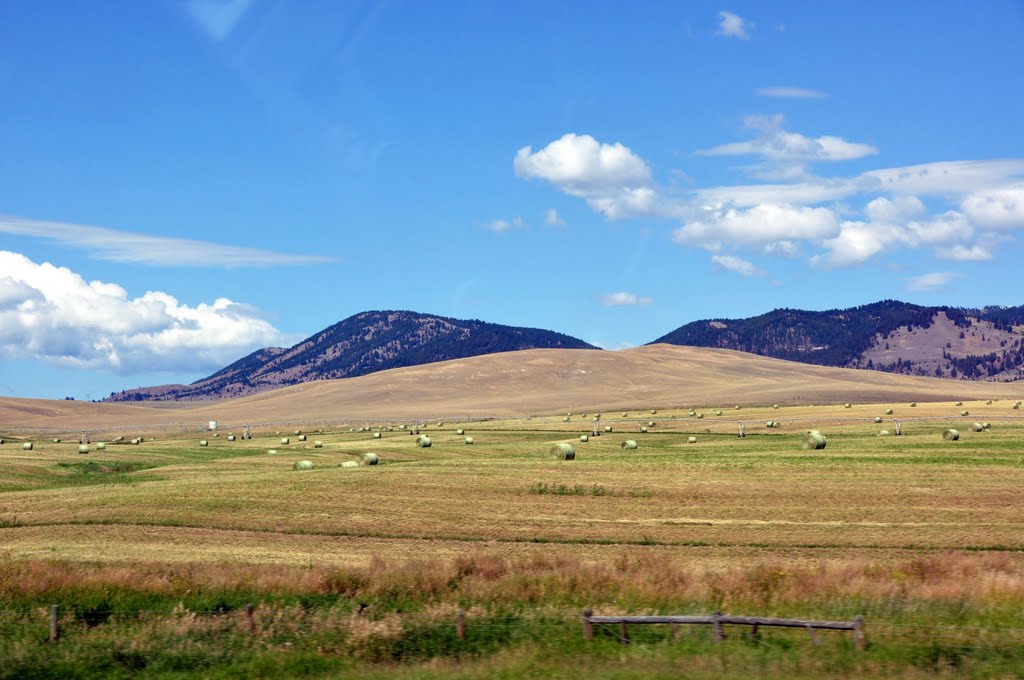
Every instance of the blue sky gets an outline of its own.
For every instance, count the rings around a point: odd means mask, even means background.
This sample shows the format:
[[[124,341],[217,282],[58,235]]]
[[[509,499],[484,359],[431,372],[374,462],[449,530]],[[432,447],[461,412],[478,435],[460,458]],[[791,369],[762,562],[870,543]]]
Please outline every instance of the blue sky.
[[[97,398],[127,387],[195,380],[260,346],[286,345],[363,309],[405,309],[562,331],[611,349],[643,344],[693,319],[755,315],[780,307],[823,309],[897,298],[922,304],[1021,305],[1019,268],[1024,212],[1024,4],[1017,2],[369,2],[249,0],[42,2],[0,4],[0,395]]]

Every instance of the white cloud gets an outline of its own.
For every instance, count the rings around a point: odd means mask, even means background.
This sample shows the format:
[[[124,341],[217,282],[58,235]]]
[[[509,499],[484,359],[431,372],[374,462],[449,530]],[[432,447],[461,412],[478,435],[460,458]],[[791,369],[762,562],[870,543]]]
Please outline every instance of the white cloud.
[[[700,155],[706,156],[757,155],[773,161],[840,161],[856,159],[879,153],[877,148],[867,144],[850,142],[840,137],[827,135],[813,138],[784,130],[784,116],[777,114],[772,116],[758,115],[748,116],[745,120],[745,128],[757,131],[758,135],[754,140],[726,144],[696,152]]]
[[[991,251],[981,244],[977,244],[970,246],[966,246],[957,244],[950,247],[936,249],[936,255],[944,259],[948,259],[958,261],[987,261],[993,258]]]
[[[567,226],[566,222],[559,214],[555,208],[548,208],[545,213],[545,225],[554,227],[563,228]]]
[[[653,298],[641,296],[631,292],[615,292],[601,296],[598,299],[601,304],[607,307],[618,306],[642,306],[650,304],[653,300]]]
[[[149,371],[191,372],[218,368],[248,352],[281,341],[281,334],[251,307],[222,298],[190,308],[164,292],[152,291],[131,299],[120,285],[97,281],[88,282],[72,270],[47,263],[38,264],[18,253],[0,250],[0,358],[35,358],[65,366],[107,369],[122,373]]]
[[[736,256],[726,255],[714,255],[710,258],[714,265],[722,269],[730,271],[746,276],[751,276],[760,275],[763,273],[751,262]]]
[[[765,245],[762,250],[765,254],[791,258],[799,256],[800,248],[798,244],[792,241],[785,240],[772,242]]]
[[[923,221],[845,221],[841,225],[839,234],[833,238],[824,240],[822,244],[829,252],[825,255],[815,256],[810,262],[831,267],[842,267],[860,264],[891,248],[918,248],[924,245],[936,246],[939,253],[965,253],[965,250],[956,250],[956,246],[974,236],[974,231],[963,215],[956,211],[947,212]],[[914,213],[919,212],[919,200],[912,198],[894,202],[882,198],[871,201],[866,210],[867,215],[877,218],[905,218],[909,212]]]
[[[744,40],[749,40],[753,25],[735,13],[723,10],[718,13],[719,19],[719,26],[716,35]]]
[[[828,96],[825,92],[818,90],[797,87],[785,86],[775,86],[773,87],[765,87],[756,89],[756,94],[763,97],[784,98],[809,99],[820,99]]]
[[[513,229],[524,229],[526,225],[524,221],[521,217],[515,217],[510,220],[502,219],[497,219],[491,222],[481,225],[483,229],[496,233],[501,234]]]
[[[519,149],[514,160],[514,168],[517,175],[529,179],[543,179],[555,184],[568,193],[586,196],[589,192],[610,187],[631,186],[646,186],[651,182],[650,170],[644,161],[621,143],[609,144],[598,143],[592,136],[569,133],[535,153],[529,145]]]
[[[914,292],[928,292],[943,288],[962,275],[951,272],[933,272],[917,276],[906,278],[907,284],[907,290]]]
[[[108,228],[47,221],[32,220],[0,215],[0,233],[49,239],[65,245],[88,250],[101,260],[162,266],[224,267],[294,265],[331,262],[334,258],[316,255],[296,255],[255,248],[224,245],[197,240],[157,236],[121,231]]]
[[[835,215],[830,209],[780,204],[761,204],[745,210],[732,209],[707,211],[702,219],[691,221],[673,231],[673,239],[679,244],[704,246],[724,243],[749,244],[808,239],[819,240],[835,234],[838,229],[838,223]]]
[[[1024,182],[1013,185],[978,191],[971,194],[964,199],[961,205],[962,209],[974,223],[983,228],[1000,229],[1024,228]]]
[[[865,209],[865,213],[872,222],[896,222],[905,220],[925,213],[925,207],[917,196],[907,196],[898,196],[893,199],[882,197],[877,198],[869,202]]]
[[[948,161],[869,171],[860,176],[860,190],[878,193],[908,193],[922,195],[945,195],[962,196],[974,192],[987,190],[1004,183],[1008,180],[1024,175],[1024,159],[1008,159],[1004,160]]]

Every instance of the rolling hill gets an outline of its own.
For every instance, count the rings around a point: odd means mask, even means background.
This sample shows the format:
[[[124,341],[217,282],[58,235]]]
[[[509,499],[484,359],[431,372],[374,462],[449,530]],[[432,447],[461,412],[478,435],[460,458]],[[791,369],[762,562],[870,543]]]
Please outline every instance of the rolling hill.
[[[289,348],[267,348],[256,351],[209,376],[188,385],[168,385],[138,388],[111,394],[105,401],[118,402],[151,401],[188,401],[238,397],[290,385],[320,380],[355,377],[384,370],[494,353],[540,348],[597,349],[579,339],[547,330],[507,326],[474,320],[461,320],[407,311],[369,311],[355,315],[324,329]]]
[[[944,414],[952,408],[949,400],[1020,399],[1024,394],[1024,384],[970,382],[809,365],[727,350],[672,346],[663,344],[618,351],[543,349],[493,354],[378,372],[350,379],[314,381],[230,400],[191,402],[100,403],[10,398],[0,398],[0,432],[24,428],[87,429],[116,426],[141,428],[183,423],[195,428],[209,420],[231,425],[323,419],[334,422],[368,419],[425,419],[441,417],[546,414],[600,410],[621,411],[643,408],[685,408],[702,405],[823,404],[847,401],[866,403],[921,401],[920,415],[927,411],[925,402],[943,402],[935,407]]]

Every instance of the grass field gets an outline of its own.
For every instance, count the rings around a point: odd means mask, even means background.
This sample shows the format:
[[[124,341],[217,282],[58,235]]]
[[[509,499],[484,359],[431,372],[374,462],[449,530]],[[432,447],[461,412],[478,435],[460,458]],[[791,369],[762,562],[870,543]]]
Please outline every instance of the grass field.
[[[77,432],[34,441],[34,451],[22,450],[23,432],[0,445],[0,575],[1,677],[175,676],[199,669],[206,675],[339,675],[359,677],[564,677],[584,672],[599,677],[892,677],[1024,677],[1024,419],[1005,401],[871,404],[700,409],[701,419],[684,410],[602,413],[599,437],[578,441],[593,429],[593,413],[423,425],[434,445],[420,449],[405,431],[324,431],[309,431],[305,443],[289,430],[257,430],[253,440],[228,442],[226,434],[146,432],[142,445],[108,444],[106,450],[78,454]],[[844,620],[861,613],[868,619],[869,648],[857,655],[846,635],[770,630],[754,641],[738,631],[717,645],[698,627],[673,640],[665,627],[639,628],[626,648],[605,632],[589,646],[582,641],[578,611],[587,605],[597,613],[738,614]],[[65,639],[45,645],[47,604],[64,607]],[[804,451],[800,436],[814,426],[829,438],[825,450]],[[546,453],[553,442],[573,443],[576,461],[552,460]],[[454,639],[453,616],[459,607],[467,612],[467,640]],[[339,467],[369,450],[381,456],[377,466]],[[256,603],[255,631],[249,629],[241,608]],[[940,433],[951,424],[962,433],[958,442],[944,442]],[[903,436],[878,436],[900,417]],[[314,470],[292,471],[296,460],[314,461]],[[970,431],[975,421],[992,423],[986,432]],[[637,451],[620,448],[626,438],[638,441]],[[748,436],[736,436],[741,417]]]

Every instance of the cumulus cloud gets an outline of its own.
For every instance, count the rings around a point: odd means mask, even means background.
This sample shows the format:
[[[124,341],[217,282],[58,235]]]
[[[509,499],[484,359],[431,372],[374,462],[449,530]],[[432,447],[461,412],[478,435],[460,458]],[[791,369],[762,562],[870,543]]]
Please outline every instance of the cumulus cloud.
[[[1024,182],[1013,185],[978,191],[971,194],[964,199],[961,205],[961,210],[976,224],[984,228],[997,229],[1007,229],[1024,228]]]
[[[928,292],[943,288],[961,275],[953,272],[933,272],[917,276],[906,278],[908,291],[917,292]]]
[[[70,269],[33,261],[18,253],[0,250],[0,358],[34,358],[66,366],[106,369],[122,373],[158,371],[190,372],[218,368],[248,352],[281,341],[281,334],[251,307],[223,298],[191,307],[163,292],[151,291],[133,299],[117,284],[86,280]]]
[[[747,244],[756,244],[807,239],[820,240],[835,234],[838,229],[838,221],[832,210],[821,207],[794,206],[783,204],[762,204],[749,209],[708,210],[703,218],[686,223],[673,231],[673,239],[679,244],[717,247],[720,243]]]
[[[622,291],[624,292],[615,292],[601,296],[598,299],[602,305],[607,307],[620,306],[642,306],[650,304],[653,300],[652,298],[638,295],[634,293]]]
[[[758,133],[754,140],[718,146],[698,153],[702,155],[758,155],[762,161],[753,174],[775,177],[781,181],[701,188],[670,183],[667,187],[657,184],[646,161],[622,143],[605,144],[588,135],[567,134],[537,152],[527,146],[518,151],[513,164],[518,177],[548,181],[567,194],[583,198],[591,208],[611,219],[640,217],[671,220],[679,225],[670,234],[676,243],[717,253],[745,249],[771,255],[796,257],[806,245],[821,250],[808,260],[811,265],[832,268],[854,266],[886,253],[928,248],[939,258],[967,261],[989,260],[994,254],[994,235],[1024,224],[1024,158],[986,161],[947,161],[867,171],[848,177],[822,177],[809,174],[804,166],[815,161],[835,161],[862,158],[878,152],[875,147],[834,136],[811,137],[785,130],[782,116],[751,116],[746,125]],[[864,203],[857,205],[851,199],[864,196]],[[936,205],[948,208],[936,213]]]
[[[545,213],[545,225],[560,228],[564,228],[567,226],[566,222],[559,214],[555,208],[548,208]]]
[[[497,219],[491,222],[485,223],[481,225],[483,229],[499,234],[505,233],[514,229],[524,229],[526,225],[524,221],[521,217],[515,217],[510,220],[502,219]]]
[[[746,276],[750,276],[761,275],[762,273],[752,262],[736,256],[726,255],[713,255],[711,258],[712,263],[718,268],[737,273]]]
[[[765,87],[756,89],[756,95],[764,97],[798,99],[820,99],[828,96],[825,92],[817,90],[797,87],[785,86],[776,86],[772,87]]]
[[[282,253],[264,249],[225,245],[196,240],[149,235],[99,227],[59,222],[32,220],[8,216],[0,216],[0,233],[42,238],[89,251],[102,260],[160,266],[225,267],[293,265],[332,262],[333,258],[317,255],[305,255]]]
[[[781,114],[770,115],[754,115],[746,117],[744,123],[746,128],[757,132],[757,136],[754,140],[726,144],[696,152],[700,155],[711,156],[756,155],[775,161],[840,161],[856,159],[879,153],[877,148],[867,144],[850,142],[840,137],[828,135],[813,138],[784,129],[784,118]]]
[[[742,40],[749,40],[753,29],[753,25],[740,16],[732,12],[723,10],[718,13],[719,21],[719,26],[716,32],[716,35],[729,38],[734,38]]]
[[[621,143],[610,144],[600,143],[591,136],[568,133],[535,153],[530,145],[519,149],[513,163],[515,175],[527,179],[538,179],[552,183],[564,193],[585,199],[592,208],[613,219],[650,214],[655,211],[658,195],[653,186],[650,169],[644,161]]]

